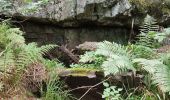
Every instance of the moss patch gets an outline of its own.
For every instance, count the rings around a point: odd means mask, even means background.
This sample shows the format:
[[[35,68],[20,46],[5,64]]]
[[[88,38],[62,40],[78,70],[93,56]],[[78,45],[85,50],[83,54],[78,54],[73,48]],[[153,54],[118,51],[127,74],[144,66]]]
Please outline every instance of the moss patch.
[[[134,6],[136,11],[138,12],[136,13],[147,13],[155,15],[159,15],[161,16],[165,14],[170,14],[170,6],[169,8],[170,4],[166,2],[168,1],[166,0],[129,0],[130,3]]]
[[[96,72],[100,72],[100,70],[85,68],[69,68],[71,69],[67,69],[61,72],[60,72],[59,76],[70,76],[83,77],[87,77],[92,78],[96,77]]]

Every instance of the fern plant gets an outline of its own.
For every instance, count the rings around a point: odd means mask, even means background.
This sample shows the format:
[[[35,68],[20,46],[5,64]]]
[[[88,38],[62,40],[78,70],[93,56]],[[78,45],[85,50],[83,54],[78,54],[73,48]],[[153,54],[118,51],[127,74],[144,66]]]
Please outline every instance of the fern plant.
[[[98,47],[96,51],[96,54],[102,55],[106,57],[107,59],[107,60],[103,62],[102,66],[105,74],[106,76],[110,74],[115,74],[129,70],[135,70],[135,67],[134,69],[133,64],[131,60],[131,56],[130,54],[125,47],[120,45],[113,42],[113,43],[106,41],[100,43],[99,42]]]
[[[144,23],[142,27],[141,25],[140,33],[137,37],[139,38],[138,42],[135,44],[140,45],[154,48],[155,47],[159,46],[157,42],[158,41],[154,39],[156,38],[154,38],[159,30],[159,26],[155,23],[158,23],[155,21],[157,20],[152,17],[148,15],[147,15],[144,20]]]
[[[134,66],[133,68],[132,58],[131,60],[132,56],[130,52],[129,52],[127,48],[119,44],[113,42],[113,43],[106,41],[98,43],[98,47],[97,47],[96,51],[93,51],[87,52],[83,55],[80,58],[80,64],[71,65],[71,67],[78,67],[93,68],[102,69],[104,72],[106,76],[112,74],[116,74],[130,70],[135,70]]]
[[[107,88],[105,88],[103,93],[102,98],[105,98],[105,100],[124,100],[121,98],[121,94],[120,91],[121,93],[123,89],[122,88],[118,88],[115,86],[111,86],[106,82],[103,83],[103,85]]]
[[[159,25],[157,25],[157,23],[156,19],[155,19],[149,15],[147,15],[144,20],[144,22],[142,26],[141,25],[140,33],[142,33],[146,34],[153,31],[156,32],[160,31],[159,30]]]
[[[0,61],[0,71],[4,73],[2,74],[5,76],[8,74],[12,74],[13,77],[16,82],[22,75],[21,75],[23,72],[28,66],[30,64],[37,62],[43,63],[44,60],[43,55],[55,47],[57,46],[55,45],[49,45],[38,47],[36,43],[33,43],[25,44],[25,40],[23,36],[23,32],[21,31],[17,28],[10,28],[8,24],[3,22],[3,23],[0,24]]]
[[[12,9],[12,5],[11,0],[0,0],[0,12],[4,14],[5,14],[11,10]]]
[[[170,71],[170,63],[169,58],[170,60],[170,54],[168,54],[160,56],[158,59],[150,59],[152,60],[144,59],[140,58],[136,59],[133,60],[134,63],[139,63],[137,64],[141,65],[141,69],[145,70],[146,71],[150,74],[152,75],[152,77],[153,83],[157,85],[164,93],[169,92],[170,92],[170,73],[169,75]]]
[[[156,55],[156,53],[152,48],[141,45],[131,44],[129,44],[126,46],[129,51],[130,51],[133,56],[133,58],[143,58],[150,59],[155,57]]]
[[[80,60],[78,61],[81,63],[77,64],[71,65],[71,67],[81,67],[86,68],[99,69],[100,71],[102,63],[106,60],[106,57],[105,57],[101,55],[96,54],[96,52],[94,51],[89,51],[85,53],[85,54],[80,56]]]
[[[64,90],[64,84],[60,82],[62,81],[59,80],[59,78],[56,74],[55,70],[51,71],[49,74],[49,78],[47,82],[47,90],[42,92],[45,92],[43,96],[42,100],[73,100],[73,96],[72,98],[71,94],[68,93],[68,91]]]

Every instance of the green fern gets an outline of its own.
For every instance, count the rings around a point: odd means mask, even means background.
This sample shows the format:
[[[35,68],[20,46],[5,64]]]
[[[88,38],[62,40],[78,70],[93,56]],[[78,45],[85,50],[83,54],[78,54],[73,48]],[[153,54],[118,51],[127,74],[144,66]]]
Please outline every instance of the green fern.
[[[157,23],[155,19],[152,17],[148,15],[147,15],[144,20],[144,23],[142,27],[141,25],[140,34],[136,37],[139,39],[136,44],[139,45],[150,47],[152,48],[157,47],[159,46],[157,42],[154,37],[156,37],[157,33],[159,30],[159,26],[155,24]]]
[[[169,44],[168,40],[167,42],[169,35],[170,37],[170,28],[165,28],[165,30],[164,28],[162,32],[158,32],[155,36],[154,39],[158,41],[160,43]]]
[[[155,59],[151,60],[143,59],[134,59],[134,61],[132,62],[142,65],[142,67],[141,68],[148,72],[148,73],[152,75],[153,84],[156,84],[164,93],[169,92],[170,92],[170,66],[165,63],[165,61],[169,60],[167,59],[163,58],[165,59]]]
[[[50,51],[51,50],[59,46],[50,44],[48,45],[44,45],[39,48],[40,53],[43,55],[44,55]]]
[[[1,71],[4,71],[5,72],[9,70],[10,68],[8,67],[13,67],[14,65],[15,60],[14,62],[14,60],[15,58],[13,54],[13,51],[9,49],[6,49],[2,54],[0,57],[0,67]]]
[[[85,54],[80,56],[80,58],[79,62],[88,63],[86,62],[91,62],[95,60],[95,51],[89,51],[91,52],[86,52]]]
[[[155,19],[149,15],[147,15],[144,20],[144,24],[141,26],[140,33],[142,33],[146,34],[153,31],[156,32],[158,32],[159,28],[159,24],[158,26],[157,23],[156,19]]]
[[[130,51],[133,56],[133,58],[143,58],[150,59],[155,57],[156,53],[153,49],[142,45],[128,44],[127,47],[129,51]]]
[[[107,59],[107,60],[103,62],[102,66],[105,74],[106,76],[110,74],[115,74],[127,71],[128,70],[135,70],[134,66],[133,68],[133,63],[132,63],[130,54],[129,53],[124,46],[122,46],[113,42],[113,43],[106,41],[99,43],[98,47],[96,51],[96,54],[102,55],[108,58]]]
[[[0,26],[0,43],[1,47],[0,48],[1,51],[0,56],[0,70],[4,70],[6,73],[6,71],[11,72],[13,68],[18,74],[18,72],[22,72],[22,70],[26,68],[29,64],[31,64],[35,62],[41,62],[41,64],[44,60],[43,55],[45,54],[52,49],[56,47],[56,45],[47,45],[39,47],[38,46],[36,43],[33,43],[25,44],[25,40],[23,36],[23,32],[21,31],[17,28],[11,28],[5,23],[1,23]]]
[[[78,68],[82,67],[80,68],[88,68],[97,69],[101,70],[101,66],[102,64],[106,59],[107,58],[101,55],[96,54],[96,52],[94,51],[89,51],[87,52],[83,55],[80,56],[80,60],[78,61],[81,63],[77,64],[73,64],[69,66],[71,67]]]

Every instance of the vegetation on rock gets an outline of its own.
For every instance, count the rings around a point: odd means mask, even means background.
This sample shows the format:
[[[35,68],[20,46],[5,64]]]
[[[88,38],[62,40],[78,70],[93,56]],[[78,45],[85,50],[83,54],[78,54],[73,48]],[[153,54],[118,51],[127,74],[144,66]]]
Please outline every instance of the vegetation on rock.
[[[103,91],[100,95],[102,99],[109,100],[158,100],[164,100],[170,98],[170,51],[168,50],[165,52],[158,52],[160,47],[164,46],[169,39],[170,33],[170,28],[163,28],[157,24],[157,20],[152,17],[147,15],[143,22],[143,24],[140,28],[140,33],[137,35],[135,43],[129,43],[126,45],[120,44],[113,42],[106,41],[95,43],[95,49],[91,47],[89,49],[94,51],[87,51],[82,55],[79,56],[80,60],[78,61],[76,56],[65,47],[64,49],[72,58],[76,57],[76,62],[70,65],[71,68],[66,68],[57,58],[53,58],[47,59],[45,56],[52,50],[59,46],[54,44],[50,44],[41,46],[34,42],[30,43],[25,43],[24,33],[19,28],[15,28],[10,23],[9,25],[10,20],[5,20],[0,23],[0,98],[5,99],[14,99],[18,98],[25,99],[39,98],[43,100],[71,100],[77,99],[70,92],[81,88],[88,89],[78,100],[80,100],[91,90],[96,87],[101,85],[104,86]],[[4,14],[8,15],[10,11],[14,9],[20,12],[25,15],[41,9],[40,7],[48,3],[48,0],[40,0],[33,2],[30,0],[21,1],[24,5],[17,9],[15,9],[15,3],[11,0],[0,0],[0,12]],[[139,13],[154,12],[149,9],[153,10],[157,9],[161,12],[160,15],[169,14],[169,8],[167,3],[166,5],[167,0],[156,0],[158,1],[150,0],[129,0]],[[92,86],[77,87],[76,89],[69,90],[69,87],[63,82],[62,77],[87,77],[91,79],[96,78],[98,71],[102,73],[102,81]],[[133,87],[130,83],[134,83]],[[159,3],[161,5],[158,7]]]

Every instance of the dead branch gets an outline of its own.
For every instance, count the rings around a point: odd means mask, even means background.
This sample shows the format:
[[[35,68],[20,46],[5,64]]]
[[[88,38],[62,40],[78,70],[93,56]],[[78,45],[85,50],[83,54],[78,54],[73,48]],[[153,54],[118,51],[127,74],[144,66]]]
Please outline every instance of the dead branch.
[[[71,58],[75,63],[79,63],[79,58],[75,55],[68,49],[67,50],[66,46],[63,45],[59,47],[60,49],[61,50]]]

